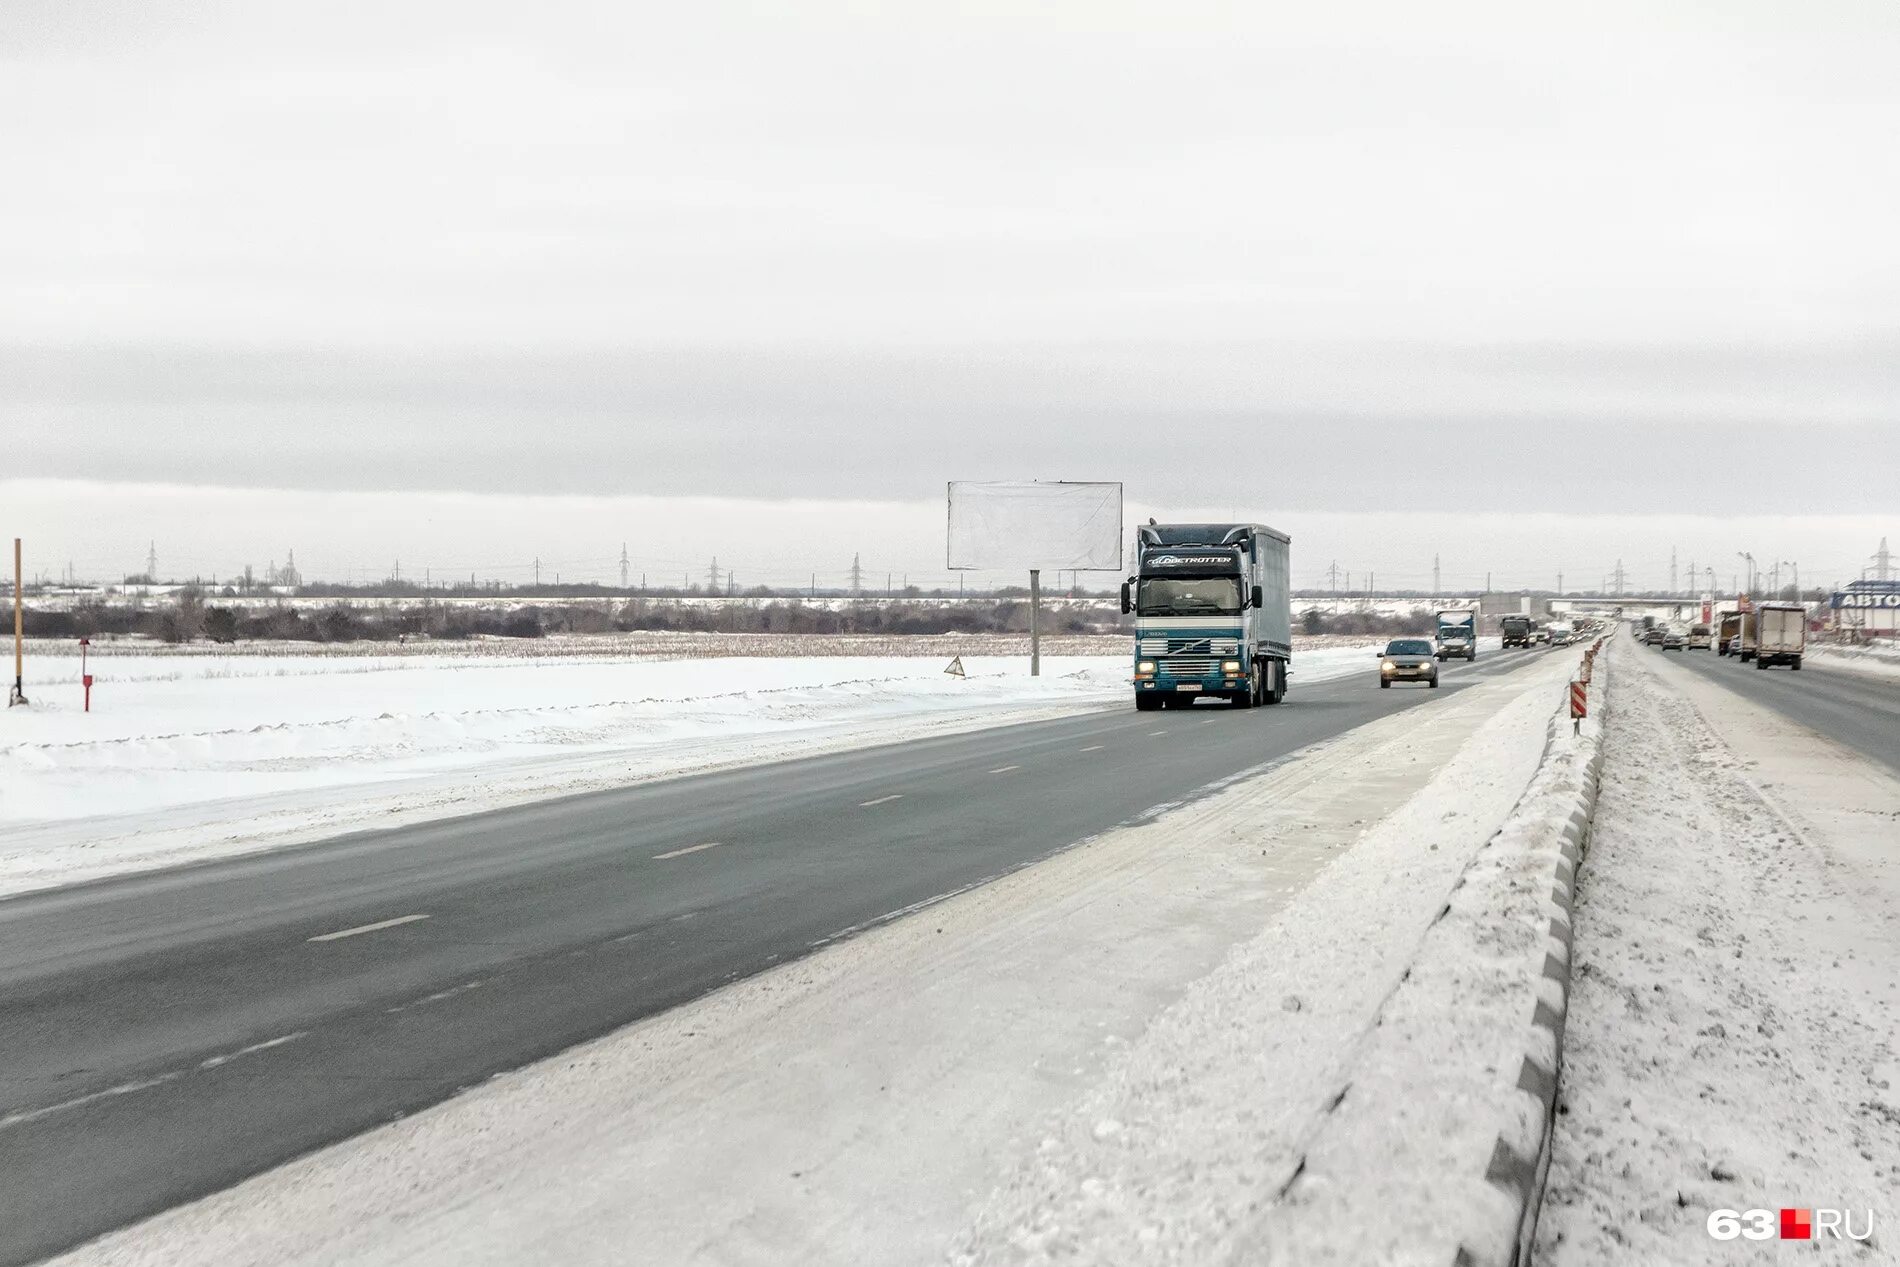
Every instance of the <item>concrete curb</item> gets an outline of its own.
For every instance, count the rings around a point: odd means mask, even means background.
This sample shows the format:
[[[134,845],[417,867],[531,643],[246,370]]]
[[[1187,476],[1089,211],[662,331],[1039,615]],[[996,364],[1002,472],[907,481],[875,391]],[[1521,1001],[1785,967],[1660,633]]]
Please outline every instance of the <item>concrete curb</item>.
[[[1454,1267],[1520,1267],[1529,1263],[1547,1178],[1571,987],[1575,896],[1578,871],[1587,849],[1600,783],[1604,752],[1601,725],[1593,728],[1581,769],[1581,785],[1573,794],[1574,803],[1560,828],[1558,847],[1551,874],[1548,929],[1537,1002],[1526,1035],[1515,1091],[1521,1103],[1506,1109],[1507,1126],[1498,1134],[1485,1174],[1485,1180],[1510,1195],[1517,1209],[1516,1232],[1509,1257],[1502,1259],[1461,1242],[1454,1258]],[[1605,714],[1605,688],[1593,682],[1591,709],[1599,719]],[[1561,715],[1551,722],[1553,736],[1568,718]]]

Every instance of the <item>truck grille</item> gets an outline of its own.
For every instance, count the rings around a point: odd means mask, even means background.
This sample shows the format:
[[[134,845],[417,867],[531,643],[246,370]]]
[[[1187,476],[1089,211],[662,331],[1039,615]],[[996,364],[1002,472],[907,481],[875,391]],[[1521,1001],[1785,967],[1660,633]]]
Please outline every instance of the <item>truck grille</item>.
[[[1188,678],[1209,676],[1218,673],[1220,662],[1217,658],[1201,656],[1170,656],[1159,663],[1160,672],[1171,676]]]
[[[1231,638],[1195,638],[1187,637],[1171,638],[1152,636],[1138,639],[1137,650],[1139,655],[1150,656],[1193,654],[1220,656],[1235,656],[1238,652],[1238,641]]]

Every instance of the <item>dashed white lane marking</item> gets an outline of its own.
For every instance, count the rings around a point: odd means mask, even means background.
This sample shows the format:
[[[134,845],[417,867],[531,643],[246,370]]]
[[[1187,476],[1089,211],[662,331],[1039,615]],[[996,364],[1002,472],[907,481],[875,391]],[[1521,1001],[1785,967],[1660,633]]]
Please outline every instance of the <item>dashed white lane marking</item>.
[[[870,807],[879,805],[900,799],[902,799],[903,794],[893,794],[887,796],[865,801],[860,803],[860,807]]]
[[[1169,733],[1167,729],[1161,729],[1149,733],[1150,736],[1160,736]]]
[[[327,942],[355,936],[429,919],[430,915],[419,913],[390,919],[307,938],[309,942]]]
[[[309,1035],[307,1031],[299,1031],[253,1044],[229,1053],[208,1058],[197,1065],[200,1070],[213,1069],[234,1060],[293,1042]]]
[[[721,842],[709,842],[679,849],[652,856],[654,860],[666,860],[679,857],[714,848],[719,847]]]
[[[176,1070],[153,1078],[122,1084],[34,1110],[19,1111],[0,1118],[0,1130],[37,1120],[100,1100],[129,1094],[160,1085],[182,1076],[183,1070]]]
[[[996,768],[989,771],[987,773],[996,774],[1010,772],[1020,769],[1021,765],[1008,765]]]
[[[1079,752],[1090,752],[1102,750],[1106,747],[1099,744],[1081,748]]]
[[[176,1069],[152,1077],[120,1084],[36,1109],[13,1112],[0,1118],[0,1130],[36,1121],[89,1104],[131,1094],[163,1085],[183,1077],[188,1070]],[[308,1036],[308,1031],[298,1031],[203,1060],[195,1067],[201,1071],[212,1070],[232,1061],[295,1041]]]

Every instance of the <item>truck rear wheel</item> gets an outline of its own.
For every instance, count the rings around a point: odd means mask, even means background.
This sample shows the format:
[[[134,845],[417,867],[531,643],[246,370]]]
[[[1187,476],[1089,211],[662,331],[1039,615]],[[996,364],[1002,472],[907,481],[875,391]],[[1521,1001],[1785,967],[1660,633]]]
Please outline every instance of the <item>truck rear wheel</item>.
[[[1800,656],[1795,656],[1791,662],[1791,669],[1798,672],[1802,666],[1802,660]]]

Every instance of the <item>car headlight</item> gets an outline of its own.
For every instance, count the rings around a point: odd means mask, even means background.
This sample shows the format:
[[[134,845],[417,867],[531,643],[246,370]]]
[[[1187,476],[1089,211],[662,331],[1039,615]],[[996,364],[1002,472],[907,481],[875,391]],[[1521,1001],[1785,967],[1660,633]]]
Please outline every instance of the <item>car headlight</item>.
[[[1140,660],[1136,666],[1136,671],[1143,673],[1154,673],[1156,670],[1156,662],[1152,660]]]
[[[1230,676],[1242,674],[1242,666],[1240,660],[1226,660],[1222,662],[1222,670],[1224,674]]]
[[[1382,660],[1382,670],[1387,671],[1395,670],[1397,666],[1394,661],[1388,659]]]

